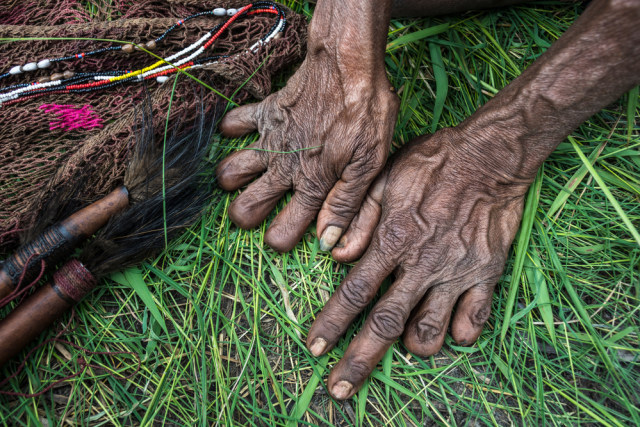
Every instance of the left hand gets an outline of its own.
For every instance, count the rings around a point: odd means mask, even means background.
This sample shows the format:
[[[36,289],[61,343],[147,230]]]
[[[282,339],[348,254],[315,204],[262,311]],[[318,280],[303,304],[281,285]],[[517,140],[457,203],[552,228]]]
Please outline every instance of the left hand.
[[[223,189],[231,191],[251,183],[230,205],[229,216],[240,227],[248,229],[259,225],[273,209],[282,196],[293,187],[295,192],[290,202],[272,222],[264,237],[265,242],[280,252],[290,251],[302,237],[309,225],[318,215],[317,230],[322,250],[329,250],[334,246],[357,212],[371,183],[382,169],[387,158],[397,115],[399,100],[387,78],[384,66],[384,50],[391,3],[387,0],[381,2],[324,0],[318,3],[310,28],[307,55],[304,62],[282,90],[266,98],[263,102],[234,109],[225,116],[220,126],[223,135],[235,137],[257,130],[262,135],[257,143],[224,159],[217,168],[218,182]]]
[[[450,329],[453,339],[461,345],[470,345],[478,338],[490,312],[493,289],[502,272],[509,248],[519,225],[525,192],[530,182],[517,177],[509,178],[497,167],[508,153],[477,148],[491,146],[492,136],[487,132],[473,134],[455,127],[421,138],[401,150],[372,187],[362,209],[333,253],[334,258],[347,261],[357,257],[369,246],[361,261],[355,266],[315,320],[308,334],[307,345],[315,357],[332,349],[353,320],[373,300],[384,278],[393,273],[396,280],[370,313],[363,328],[352,341],[341,360],[333,369],[328,380],[328,390],[337,399],[348,399],[358,390],[391,345],[402,335],[405,346],[416,355],[427,356],[436,353],[442,346],[453,309],[458,303]]]

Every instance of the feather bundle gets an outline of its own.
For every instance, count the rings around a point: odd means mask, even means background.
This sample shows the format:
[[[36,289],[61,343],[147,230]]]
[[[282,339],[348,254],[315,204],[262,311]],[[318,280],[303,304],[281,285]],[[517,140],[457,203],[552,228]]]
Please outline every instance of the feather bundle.
[[[125,185],[129,185],[130,204],[127,208],[110,218],[105,226],[83,247],[78,259],[72,259],[60,267],[53,276],[53,280],[39,289],[0,322],[0,366],[14,356],[30,341],[40,334],[60,315],[77,303],[99,283],[97,279],[109,273],[137,263],[162,249],[166,241],[191,224],[200,216],[211,191],[211,181],[204,172],[204,155],[211,139],[216,122],[222,112],[222,108],[216,108],[213,118],[199,113],[197,122],[190,128],[175,131],[161,145],[152,139],[153,132],[144,131],[152,120],[149,113],[143,114],[142,127],[131,164],[125,176]]]

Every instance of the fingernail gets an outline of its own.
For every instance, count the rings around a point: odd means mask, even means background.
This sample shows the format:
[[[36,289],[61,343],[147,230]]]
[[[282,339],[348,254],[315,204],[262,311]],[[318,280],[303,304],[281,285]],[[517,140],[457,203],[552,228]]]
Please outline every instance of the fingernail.
[[[347,242],[346,236],[343,236],[338,242],[335,246],[335,248],[343,248],[346,246]]]
[[[323,354],[327,346],[327,342],[325,339],[321,338],[316,338],[312,343],[310,350],[313,355],[317,357]]]
[[[353,388],[352,384],[345,380],[341,380],[334,385],[332,389],[332,394],[336,399],[341,400],[345,400],[350,394]]]
[[[326,251],[330,250],[334,247],[336,243],[343,233],[343,229],[339,227],[335,226],[328,226],[323,233],[320,239],[320,248],[322,251]]]

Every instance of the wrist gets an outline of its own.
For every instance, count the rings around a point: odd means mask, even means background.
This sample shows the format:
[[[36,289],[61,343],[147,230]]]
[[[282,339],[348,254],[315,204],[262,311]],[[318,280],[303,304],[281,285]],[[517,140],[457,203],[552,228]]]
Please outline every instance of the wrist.
[[[562,139],[547,135],[548,139],[544,141],[537,139],[544,137],[527,126],[524,110],[513,103],[509,108],[496,111],[486,109],[480,110],[466,120],[455,129],[460,133],[458,141],[464,141],[455,149],[472,164],[477,164],[476,171],[484,179],[488,178],[504,183],[515,183],[530,184],[536,176],[538,169]]]
[[[538,168],[557,146],[581,123],[640,82],[637,71],[640,66],[640,34],[635,30],[640,14],[637,2],[616,0],[591,3],[580,17],[564,35],[522,74],[458,127],[468,138],[467,149],[505,178],[516,180],[533,180]]]
[[[310,25],[308,47],[308,58],[315,59],[321,58],[334,61],[340,73],[349,80],[356,80],[360,79],[370,81],[385,75],[384,68],[385,49],[390,18],[391,0],[376,1],[360,0],[345,2],[334,0],[319,0]]]

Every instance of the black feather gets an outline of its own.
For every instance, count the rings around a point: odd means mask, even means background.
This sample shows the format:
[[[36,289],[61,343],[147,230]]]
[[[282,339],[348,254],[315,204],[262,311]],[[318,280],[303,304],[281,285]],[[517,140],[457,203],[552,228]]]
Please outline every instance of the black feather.
[[[137,263],[161,250],[165,244],[165,228],[168,240],[193,223],[201,214],[211,192],[211,180],[206,178],[203,169],[206,165],[203,159],[217,122],[222,113],[222,108],[214,106],[214,112],[204,115],[205,109],[200,105],[197,122],[185,130],[183,124],[174,124],[172,134],[164,144],[153,140],[152,118],[148,109],[145,113],[135,152],[125,178],[125,184],[130,192],[131,206],[123,212],[113,217],[82,250],[80,259],[94,275],[99,277]]]

